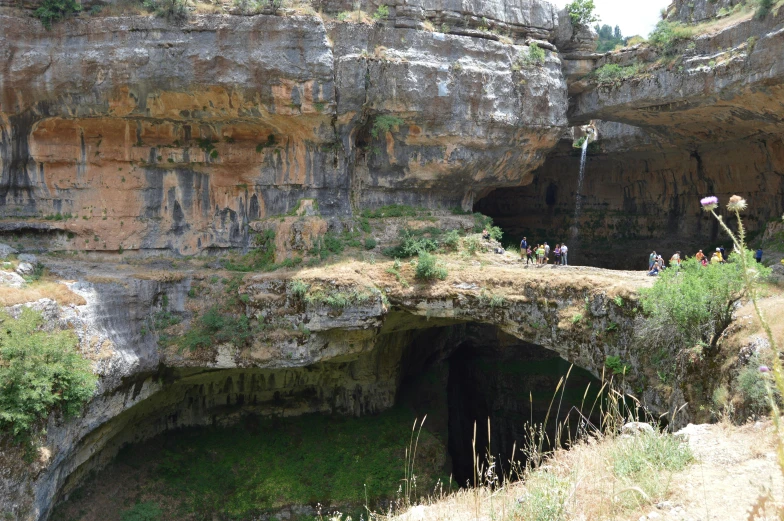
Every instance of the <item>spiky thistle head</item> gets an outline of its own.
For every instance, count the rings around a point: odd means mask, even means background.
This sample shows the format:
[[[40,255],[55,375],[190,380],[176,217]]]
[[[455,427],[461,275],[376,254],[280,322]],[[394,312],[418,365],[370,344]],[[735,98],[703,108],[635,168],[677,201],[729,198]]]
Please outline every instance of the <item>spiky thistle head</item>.
[[[702,198],[700,202],[702,206],[704,211],[709,212],[717,208],[718,206],[718,198],[715,196],[711,196]]]
[[[748,206],[746,200],[741,197],[737,195],[733,195],[730,199],[727,208],[729,211],[736,212],[741,212],[745,210]]]

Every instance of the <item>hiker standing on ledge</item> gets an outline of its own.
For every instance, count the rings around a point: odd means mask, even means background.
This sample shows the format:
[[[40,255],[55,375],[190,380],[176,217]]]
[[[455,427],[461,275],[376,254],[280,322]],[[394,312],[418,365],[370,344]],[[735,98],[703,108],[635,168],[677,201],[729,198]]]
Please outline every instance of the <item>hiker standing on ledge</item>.
[[[565,266],[568,265],[567,252],[568,254],[568,248],[566,244],[562,244],[561,247],[561,264]]]
[[[520,254],[521,262],[525,257],[528,249],[528,245],[527,238],[525,237],[524,236],[520,244]]]

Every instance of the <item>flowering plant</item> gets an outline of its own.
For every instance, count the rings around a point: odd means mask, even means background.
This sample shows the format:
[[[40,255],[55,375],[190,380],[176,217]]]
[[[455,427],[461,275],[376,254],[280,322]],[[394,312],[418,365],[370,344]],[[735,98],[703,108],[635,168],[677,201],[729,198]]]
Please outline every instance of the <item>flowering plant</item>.
[[[779,394],[784,395],[784,369],[781,362],[779,349],[771,329],[758,304],[757,293],[757,271],[746,254],[745,231],[740,213],[748,207],[746,200],[737,195],[732,195],[726,209],[735,214],[738,224],[738,234],[733,233],[721,217],[714,212],[719,204],[718,198],[714,196],[702,198],[700,202],[704,211],[711,213],[730,237],[739,256],[743,271],[743,279],[757,316],[762,325],[774,354],[773,358],[772,367],[760,366],[759,371],[764,375],[770,374]],[[767,397],[771,410],[771,414],[776,430],[778,440],[777,449],[778,462],[783,475],[784,473],[784,431],[782,427],[778,403],[767,378],[766,380]]]

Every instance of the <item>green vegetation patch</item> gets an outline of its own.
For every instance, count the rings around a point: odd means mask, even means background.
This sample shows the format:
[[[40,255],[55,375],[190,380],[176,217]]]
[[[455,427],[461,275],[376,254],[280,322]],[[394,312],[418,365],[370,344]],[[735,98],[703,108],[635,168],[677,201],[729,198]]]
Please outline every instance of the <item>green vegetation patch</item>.
[[[72,14],[79,13],[82,9],[81,5],[74,0],[44,0],[38,8],[34,11],[33,15],[40,20],[43,25],[47,30],[51,29],[52,24],[60,21]]]
[[[617,84],[638,74],[640,70],[640,66],[637,64],[626,66],[620,66],[616,64],[606,64],[592,72],[593,74],[600,84]]]
[[[672,55],[676,53],[678,43],[682,41],[691,39],[695,34],[694,28],[677,22],[662,20],[656,26],[654,30],[650,35],[648,41],[667,55]]]
[[[342,505],[359,509],[367,499],[370,509],[381,509],[380,499],[394,499],[404,474],[405,450],[409,445],[413,415],[402,408],[396,408],[375,416],[351,418],[308,415],[296,418],[274,419],[247,418],[243,427],[186,429],[168,437],[165,444],[132,446],[123,450],[118,457],[118,462],[138,471],[146,498],[151,492],[159,503],[177,511],[177,519],[255,519],[269,511],[293,504]],[[415,467],[418,491],[423,494],[431,491],[442,470],[426,466],[425,462],[437,460],[446,448],[431,433],[422,430]],[[156,517],[142,517],[145,512],[155,513],[155,502],[143,507],[138,503],[122,516],[129,521],[152,520]],[[133,511],[135,517],[124,517]]]
[[[427,281],[444,280],[448,277],[448,271],[445,265],[439,262],[435,256],[426,252],[420,252],[418,258],[415,270],[415,277],[418,279]]]
[[[616,439],[612,446],[611,461],[614,474],[630,487],[618,496],[620,503],[630,508],[638,507],[640,498],[636,489],[641,490],[649,498],[659,498],[664,496],[671,482],[672,473],[680,471],[693,461],[693,456],[687,444],[667,433],[647,433],[643,432],[634,436]]]
[[[78,339],[72,331],[43,331],[44,320],[41,314],[25,307],[16,320],[6,313],[0,311],[0,320],[4,334],[0,336],[0,431],[11,435],[16,441],[28,442],[36,427],[42,424],[51,412],[60,411],[66,417],[76,416],[94,392],[97,380],[91,369],[91,363],[78,353]]]
[[[398,117],[390,115],[380,115],[375,117],[370,133],[373,138],[376,139],[404,123],[404,120]]]

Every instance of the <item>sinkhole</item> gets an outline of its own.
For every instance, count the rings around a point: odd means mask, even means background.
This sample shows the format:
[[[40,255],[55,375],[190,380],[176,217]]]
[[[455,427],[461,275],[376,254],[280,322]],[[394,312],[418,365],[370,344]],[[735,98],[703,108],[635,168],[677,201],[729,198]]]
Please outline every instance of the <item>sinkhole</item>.
[[[154,392],[85,437],[62,470],[66,474],[51,520],[120,520],[140,509],[160,509],[165,519],[311,519],[319,510],[361,513],[365,507],[382,511],[406,494],[417,497],[474,483],[474,449],[484,465],[490,456],[497,462],[499,475],[508,473],[510,460],[524,461],[523,447],[528,439],[527,425],[545,423],[550,442],[554,441],[556,424],[570,418],[562,442],[575,435],[581,415],[590,420],[590,406],[600,385],[589,372],[569,365],[555,353],[513,337],[492,326],[403,317],[390,331],[379,334],[373,349],[311,366],[270,369],[166,369],[144,378],[156,382]],[[136,381],[124,392],[143,393],[144,386]],[[555,393],[568,371],[569,379]]]

